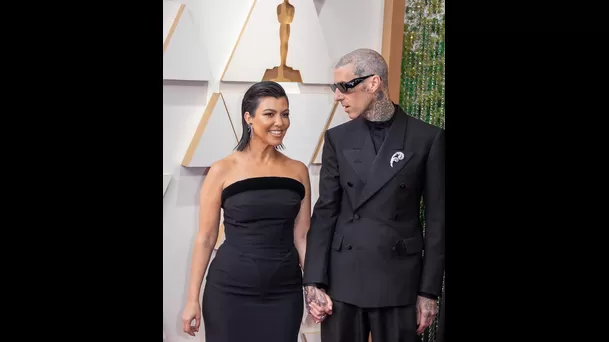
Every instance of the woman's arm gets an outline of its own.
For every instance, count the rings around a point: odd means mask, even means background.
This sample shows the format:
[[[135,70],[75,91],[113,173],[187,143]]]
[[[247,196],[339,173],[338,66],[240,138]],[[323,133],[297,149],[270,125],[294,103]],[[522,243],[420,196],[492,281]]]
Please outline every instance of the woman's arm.
[[[208,266],[209,261],[218,236],[221,204],[221,193],[223,188],[225,169],[223,160],[213,164],[204,180],[200,193],[199,231],[195,239],[191,270],[188,297],[188,302],[194,302],[199,303],[199,296],[204,275]]]
[[[310,226],[311,208],[310,181],[309,174],[307,166],[302,163],[299,163],[298,174],[299,174],[299,178],[302,182],[305,188],[305,195],[301,203],[301,207],[295,221],[294,234],[294,244],[298,252],[300,265],[304,270],[304,264],[306,249],[306,237]]]

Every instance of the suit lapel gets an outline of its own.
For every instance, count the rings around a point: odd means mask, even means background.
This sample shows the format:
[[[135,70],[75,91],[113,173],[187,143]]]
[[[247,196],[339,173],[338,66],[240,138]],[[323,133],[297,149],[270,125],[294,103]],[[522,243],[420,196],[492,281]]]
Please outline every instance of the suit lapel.
[[[362,190],[354,210],[356,210],[368,200],[377,192],[407,164],[413,153],[404,151],[404,145],[407,122],[407,115],[398,108],[395,114],[396,116],[387,136],[371,166],[366,178],[366,182]]]
[[[376,155],[374,150],[374,146],[368,128],[363,119],[357,118],[354,123],[354,130],[348,133],[349,146],[341,151],[350,166],[354,170],[357,177],[346,180],[347,188],[345,188],[352,206],[356,206],[364,182],[369,178],[370,166],[373,162]]]
[[[349,136],[351,148],[344,149],[342,152],[349,164],[357,174],[363,183],[367,180],[370,170],[370,166],[373,162],[375,158],[374,146],[368,130],[363,119],[357,118],[356,125],[354,132]]]

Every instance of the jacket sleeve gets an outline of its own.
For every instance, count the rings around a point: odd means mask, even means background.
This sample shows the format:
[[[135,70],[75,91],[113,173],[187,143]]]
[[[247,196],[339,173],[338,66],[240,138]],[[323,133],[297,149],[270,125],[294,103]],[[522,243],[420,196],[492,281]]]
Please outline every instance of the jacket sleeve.
[[[322,152],[322,163],[320,172],[319,189],[319,197],[313,209],[311,220],[311,225],[307,235],[307,243],[303,279],[304,285],[310,285],[314,284],[321,287],[328,287],[328,276],[327,272],[329,259],[329,254],[336,223],[340,210],[342,195],[342,189],[340,184],[339,173],[336,151],[328,131],[325,132],[324,139],[324,144]]]
[[[441,292],[443,278],[445,266],[445,132],[441,128],[437,133],[432,143],[426,164],[426,172],[423,192],[425,228],[425,242],[422,273],[419,291],[422,293],[438,296]]]

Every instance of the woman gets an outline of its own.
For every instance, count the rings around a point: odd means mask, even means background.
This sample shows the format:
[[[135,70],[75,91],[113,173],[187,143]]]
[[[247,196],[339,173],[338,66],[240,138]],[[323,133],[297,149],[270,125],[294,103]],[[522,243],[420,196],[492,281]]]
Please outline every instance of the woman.
[[[183,330],[193,336],[199,330],[201,314],[199,303],[200,288],[218,233],[221,207],[224,211],[225,240],[210,264],[202,302],[206,341],[221,342],[263,341],[268,342],[297,342],[303,312],[302,267],[304,263],[307,233],[310,221],[310,182],[307,168],[303,163],[289,158],[278,151],[290,125],[288,100],[284,89],[276,82],[262,82],[254,85],[245,93],[242,103],[242,117],[243,133],[234,153],[212,165],[204,181],[200,195],[199,231],[195,242],[188,299],[183,315]]]

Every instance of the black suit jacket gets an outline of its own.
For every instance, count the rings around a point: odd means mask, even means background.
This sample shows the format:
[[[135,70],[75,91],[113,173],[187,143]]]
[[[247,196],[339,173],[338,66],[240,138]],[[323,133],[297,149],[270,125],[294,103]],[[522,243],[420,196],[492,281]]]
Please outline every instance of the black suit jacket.
[[[440,295],[444,268],[445,241],[445,131],[408,115],[396,105],[395,119],[377,156],[367,126],[361,117],[328,130],[325,135],[319,186],[319,197],[314,207],[307,239],[307,248],[303,280],[305,284],[315,283],[326,287],[331,298],[362,307],[382,307],[414,304],[418,293]],[[426,235],[423,240],[421,223],[419,219],[421,195],[425,204]]]

